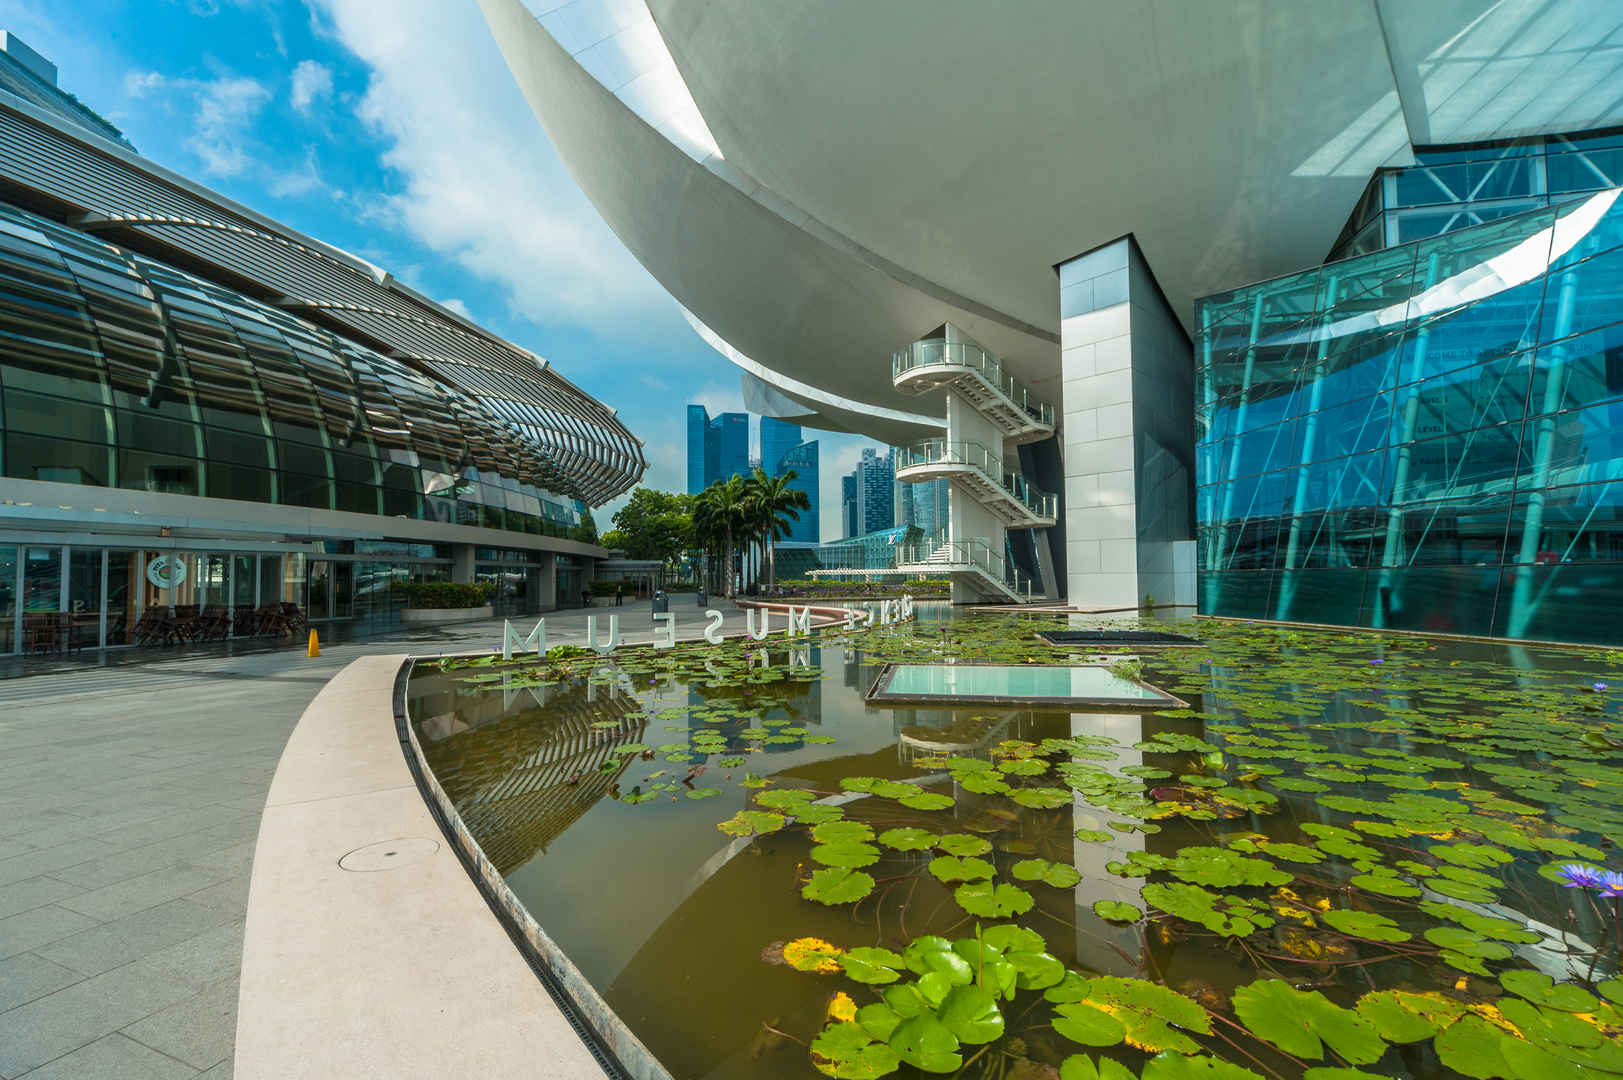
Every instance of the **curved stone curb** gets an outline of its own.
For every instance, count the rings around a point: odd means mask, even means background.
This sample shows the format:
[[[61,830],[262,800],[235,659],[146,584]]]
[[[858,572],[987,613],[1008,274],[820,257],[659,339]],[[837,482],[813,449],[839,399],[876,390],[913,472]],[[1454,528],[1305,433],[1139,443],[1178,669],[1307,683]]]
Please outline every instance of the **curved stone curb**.
[[[606,1072],[528,965],[466,871],[419,789],[402,748],[392,704],[405,655],[360,658],[334,677],[309,705],[288,743],[271,784],[256,847],[247,911],[234,1074],[243,1080],[283,1080],[288,1077],[444,1078],[450,1076],[518,1076],[581,1080]]]
[[[485,896],[493,901],[506,920],[507,926],[528,946],[544,979],[550,979],[580,1019],[631,1080],[673,1080],[672,1076],[632,1032],[520,902],[469,831],[427,763],[405,710],[405,687],[414,661],[408,661],[401,673],[394,698],[395,716],[401,742],[414,760],[414,771],[424,797],[434,805],[449,836],[459,849]]]

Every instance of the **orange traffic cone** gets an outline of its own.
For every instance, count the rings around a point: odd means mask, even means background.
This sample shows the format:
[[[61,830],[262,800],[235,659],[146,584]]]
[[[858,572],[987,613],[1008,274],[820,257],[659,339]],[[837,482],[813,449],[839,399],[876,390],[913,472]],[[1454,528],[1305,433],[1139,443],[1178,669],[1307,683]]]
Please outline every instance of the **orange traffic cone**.
[[[309,636],[307,655],[309,657],[318,657],[321,655],[318,637],[316,631],[312,629]]]

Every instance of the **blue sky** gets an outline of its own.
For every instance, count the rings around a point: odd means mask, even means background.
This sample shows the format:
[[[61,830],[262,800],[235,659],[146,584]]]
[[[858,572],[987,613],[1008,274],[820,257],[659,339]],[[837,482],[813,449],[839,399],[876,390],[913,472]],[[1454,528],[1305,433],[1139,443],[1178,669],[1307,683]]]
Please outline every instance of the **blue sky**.
[[[288,225],[367,259],[414,287],[553,362],[566,377],[620,411],[621,418],[647,443],[648,484],[673,491],[685,485],[685,402],[700,402],[715,411],[742,409],[737,369],[697,338],[674,303],[605,226],[558,159],[505,66],[474,0],[0,0],[0,24],[58,65],[60,85],[119,126],[142,154]],[[839,474],[850,470],[868,439],[807,431],[821,441],[823,537],[838,539]]]

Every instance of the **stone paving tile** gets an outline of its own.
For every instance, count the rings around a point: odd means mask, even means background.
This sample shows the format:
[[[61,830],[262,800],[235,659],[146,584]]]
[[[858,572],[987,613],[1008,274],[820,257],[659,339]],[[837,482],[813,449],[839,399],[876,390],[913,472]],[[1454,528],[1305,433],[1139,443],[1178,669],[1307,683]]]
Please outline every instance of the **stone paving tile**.
[[[199,992],[193,984],[139,963],[130,963],[0,1014],[0,1076],[15,1077],[74,1051]]]
[[[100,888],[181,862],[190,862],[208,869],[212,867],[200,861],[232,847],[231,842],[213,837],[192,833],[127,850],[119,851],[53,871],[51,875],[88,889]],[[230,875],[241,871],[238,867],[219,871]]]
[[[53,943],[101,925],[98,921],[82,914],[53,905],[44,905],[0,920],[0,957],[8,957]]]
[[[187,860],[193,865],[231,876],[245,875],[251,872],[253,858],[257,842],[249,841],[243,843],[217,849],[205,855]]]
[[[0,859],[4,859],[38,850],[38,846],[26,843],[16,839],[0,839]]]
[[[160,803],[134,807],[125,807],[113,813],[87,814],[65,821],[14,835],[10,838],[37,848],[57,845],[72,840],[90,837],[106,840],[104,834],[159,818],[172,811],[173,807]]]
[[[15,811],[8,809],[4,813],[0,813],[0,836],[8,837],[58,825],[75,823],[80,820],[80,816],[56,810],[39,810],[19,815]],[[20,805],[30,805],[30,801],[12,798],[7,802]]]
[[[235,1040],[235,1025],[238,996],[238,979],[234,978],[177,1003],[122,1029],[123,1033],[143,1044],[199,1069],[208,1068],[232,1056]]]
[[[198,1075],[193,1068],[118,1033],[113,1033],[24,1074],[28,1080],[84,1080],[88,1078],[116,1078],[120,1080],[180,1080]]]
[[[246,909],[251,880],[251,874],[244,874],[227,878],[218,884],[187,895],[188,901],[228,911],[242,912]]]
[[[0,860],[0,885],[6,885],[43,874],[54,874],[66,868],[86,863],[97,858],[120,853],[116,846],[90,837]]]
[[[77,886],[46,876],[40,876],[22,880],[6,886],[0,886],[0,920],[19,913],[75,895],[83,890]]]
[[[87,975],[94,975],[117,968],[150,953],[164,949],[231,920],[232,914],[177,898],[111,922],[99,925],[33,950],[36,954]]]
[[[98,840],[133,849],[238,820],[248,815],[240,811],[214,806],[177,809],[170,813],[149,821],[111,830],[97,835]]]
[[[81,974],[25,952],[0,961],[0,1014],[83,980]]]
[[[219,885],[226,879],[221,875],[184,863],[179,863],[156,871],[62,900],[57,905],[104,922],[109,922],[151,907]]]
[[[200,986],[210,986],[238,976],[241,964],[245,927],[242,909],[238,909],[235,920],[178,943],[168,948],[143,957],[142,962]]]

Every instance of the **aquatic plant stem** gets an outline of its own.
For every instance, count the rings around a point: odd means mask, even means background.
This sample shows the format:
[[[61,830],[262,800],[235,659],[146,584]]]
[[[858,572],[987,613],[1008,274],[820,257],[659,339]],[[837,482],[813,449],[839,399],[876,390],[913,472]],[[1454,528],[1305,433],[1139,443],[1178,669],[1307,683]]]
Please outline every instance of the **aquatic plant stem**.
[[[1212,1034],[1279,1080],[1285,1080],[1283,1075],[1263,1062],[1221,1031],[1214,1028]],[[1211,1018],[1245,1033],[1251,1035],[1244,1027],[1218,1014],[1207,1011]],[[1291,1055],[1286,1054],[1294,1062],[1305,1067],[1303,1062]]]

